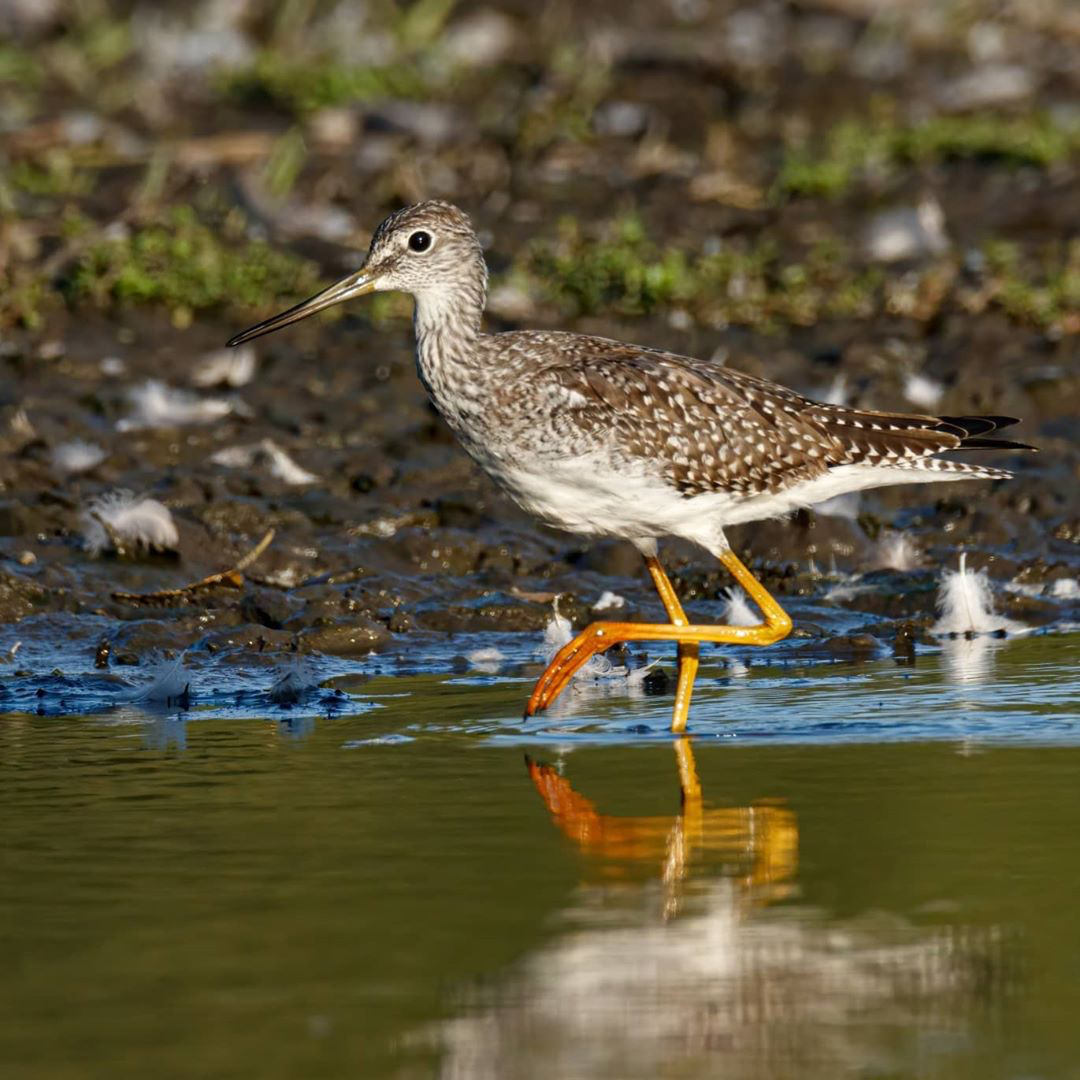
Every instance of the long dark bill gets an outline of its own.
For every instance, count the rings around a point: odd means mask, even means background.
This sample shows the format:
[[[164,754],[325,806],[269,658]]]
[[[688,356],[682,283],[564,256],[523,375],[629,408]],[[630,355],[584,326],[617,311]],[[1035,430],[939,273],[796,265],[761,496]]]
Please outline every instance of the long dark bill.
[[[231,347],[264,335],[306,318],[338,303],[375,291],[375,282],[373,277],[362,270],[349,275],[320,292],[284,312],[269,318],[232,337],[226,344]]]

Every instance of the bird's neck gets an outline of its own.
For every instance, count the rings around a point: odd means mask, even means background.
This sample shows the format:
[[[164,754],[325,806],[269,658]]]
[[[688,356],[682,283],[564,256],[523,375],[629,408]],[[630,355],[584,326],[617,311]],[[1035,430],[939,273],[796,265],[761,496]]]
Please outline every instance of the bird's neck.
[[[417,346],[417,364],[420,377],[436,404],[444,413],[448,411],[450,398],[460,395],[477,382],[476,369],[481,365],[475,349],[481,334],[482,317],[486,298],[486,269],[481,258],[475,274],[466,282],[457,282],[452,285],[427,287],[415,294],[414,326]]]

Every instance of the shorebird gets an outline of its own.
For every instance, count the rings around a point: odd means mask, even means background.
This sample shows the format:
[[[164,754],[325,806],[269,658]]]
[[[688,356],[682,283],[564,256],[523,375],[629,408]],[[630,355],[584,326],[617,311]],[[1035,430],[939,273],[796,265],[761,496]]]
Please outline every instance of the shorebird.
[[[549,525],[589,537],[623,537],[638,548],[669,619],[665,624],[598,621],[588,626],[556,654],[538,681],[526,707],[526,717],[546,708],[593,655],[628,641],[673,641],[678,645],[678,676],[671,730],[684,731],[702,642],[766,646],[782,639],[793,629],[790,617],[733,552],[724,534],[727,526],[780,516],[841,494],[898,483],[1010,477],[1006,471],[939,457],[955,450],[1029,448],[987,435],[1017,421],[1003,416],[930,416],[857,410],[813,401],[785,387],[706,361],[607,339],[566,332],[523,330],[488,335],[482,329],[488,275],[483,251],[467,215],[444,201],[427,201],[393,212],[376,230],[363,266],[311,298],[232,337],[231,346],[277,330],[344,301],[377,291],[402,291],[413,295],[417,372],[433,403],[467,451],[514,501]],[[719,560],[760,609],[764,622],[755,626],[698,625],[689,620],[658,558],[658,539],[677,536],[696,543]]]

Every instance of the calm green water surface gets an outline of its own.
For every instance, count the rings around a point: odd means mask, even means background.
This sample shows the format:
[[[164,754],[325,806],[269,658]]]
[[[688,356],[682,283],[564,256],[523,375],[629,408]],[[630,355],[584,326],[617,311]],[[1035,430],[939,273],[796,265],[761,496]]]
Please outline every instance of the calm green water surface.
[[[500,736],[494,716],[514,717],[522,684],[384,680],[382,709],[300,725],[215,715],[129,724],[108,718],[0,717],[2,855],[0,1049],[4,1078],[131,1077],[1072,1077],[1080,1074],[1080,746],[977,742],[968,728],[936,741],[734,741],[699,736],[690,746],[704,797],[680,815],[679,746],[658,736],[597,742]],[[523,753],[558,767],[531,779]],[[605,701],[608,719],[638,705]],[[1054,723],[1067,726],[1068,709],[1055,698]]]

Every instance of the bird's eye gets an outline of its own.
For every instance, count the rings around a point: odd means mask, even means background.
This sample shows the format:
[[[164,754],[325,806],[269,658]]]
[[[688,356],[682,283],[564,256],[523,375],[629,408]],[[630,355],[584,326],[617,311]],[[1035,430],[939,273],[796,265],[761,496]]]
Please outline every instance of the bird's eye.
[[[408,245],[411,250],[415,252],[425,252],[431,247],[432,241],[431,233],[421,230],[411,234],[408,240]]]

